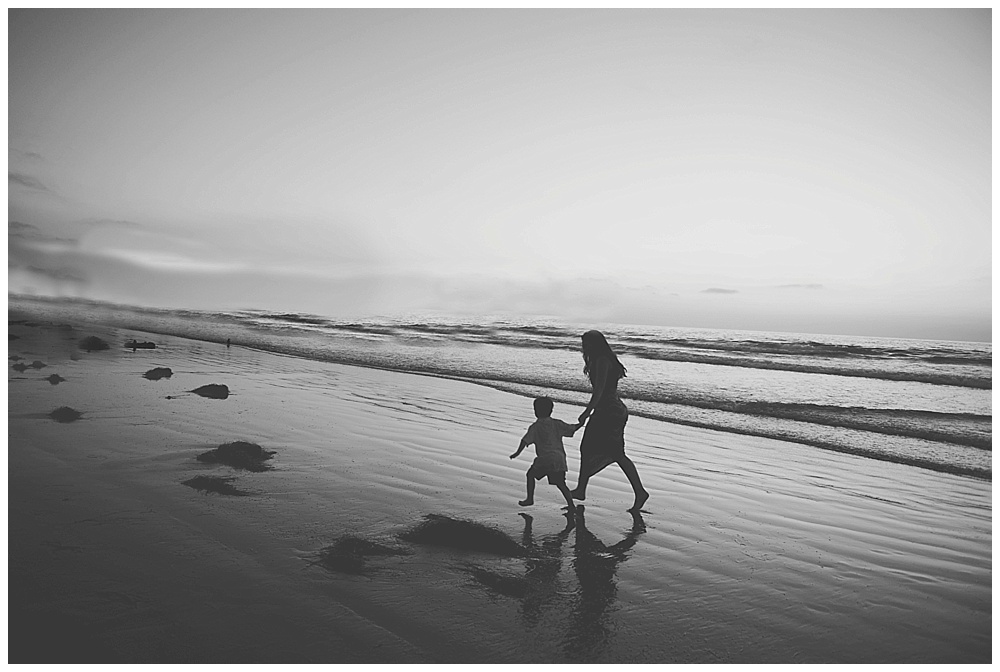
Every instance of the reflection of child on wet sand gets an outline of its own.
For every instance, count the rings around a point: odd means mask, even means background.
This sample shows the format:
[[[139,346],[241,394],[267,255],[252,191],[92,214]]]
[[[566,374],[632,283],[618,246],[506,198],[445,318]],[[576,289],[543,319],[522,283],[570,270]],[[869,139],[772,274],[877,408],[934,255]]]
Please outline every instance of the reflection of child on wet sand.
[[[562,443],[562,436],[572,436],[583,424],[572,425],[551,417],[553,406],[552,400],[546,397],[541,397],[534,400],[534,409],[537,419],[528,429],[515,453],[509,459],[515,459],[527,445],[535,444],[536,458],[527,472],[527,498],[518,503],[522,506],[532,506],[536,480],[547,477],[550,484],[555,485],[566,499],[567,509],[571,511],[575,509],[571,494],[566,485],[565,478],[567,470],[566,455]]]

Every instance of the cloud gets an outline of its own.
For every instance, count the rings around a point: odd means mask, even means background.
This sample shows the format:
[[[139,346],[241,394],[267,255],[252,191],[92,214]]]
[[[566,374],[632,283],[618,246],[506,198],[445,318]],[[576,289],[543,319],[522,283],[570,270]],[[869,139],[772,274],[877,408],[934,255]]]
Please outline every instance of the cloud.
[[[8,233],[9,237],[21,239],[37,239],[47,237],[38,227],[18,221],[9,221],[8,228]]]
[[[143,225],[135,221],[119,219],[92,219],[81,222],[82,225],[93,227],[108,227],[132,229],[139,228],[144,228]]]
[[[37,179],[31,176],[18,173],[9,172],[9,184],[15,185],[38,191],[48,192],[50,190]]]
[[[734,294],[738,293],[738,290],[719,288],[712,287],[701,291],[703,293],[716,294]]]
[[[147,250],[110,248],[89,252],[92,256],[97,257],[114,258],[136,266],[179,272],[219,273],[249,270],[248,266],[244,264],[199,260],[180,254]]]
[[[56,281],[76,283],[85,283],[86,279],[76,270],[63,267],[61,268],[47,268],[31,265],[26,267],[27,271],[33,274],[46,277]]]

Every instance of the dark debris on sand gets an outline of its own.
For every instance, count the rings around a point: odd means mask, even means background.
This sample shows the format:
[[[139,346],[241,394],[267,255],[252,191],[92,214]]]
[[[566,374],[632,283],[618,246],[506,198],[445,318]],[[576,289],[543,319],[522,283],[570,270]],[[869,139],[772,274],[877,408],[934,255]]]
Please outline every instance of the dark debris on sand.
[[[49,415],[49,417],[58,422],[67,423],[75,421],[82,417],[82,413],[70,407],[64,406],[52,411]]]
[[[52,385],[56,385],[67,380],[56,374],[52,374],[45,379]]]
[[[329,570],[352,574],[364,574],[367,569],[366,560],[370,557],[381,557],[407,555],[412,554],[409,550],[401,547],[382,544],[351,535],[343,535],[332,544],[320,550],[315,564],[319,564]]]
[[[466,550],[483,552],[508,557],[522,557],[526,555],[524,548],[505,533],[498,529],[473,521],[456,519],[436,514],[428,514],[423,521],[411,529],[399,535],[401,539],[422,544],[444,546]]]
[[[232,477],[202,476],[198,476],[182,482],[185,485],[205,493],[214,493],[222,495],[235,496],[247,496],[249,493],[240,490],[231,485]]]
[[[162,367],[158,367],[150,370],[143,374],[143,377],[149,380],[159,380],[163,378],[170,378],[172,375],[172,371],[170,368]]]
[[[88,352],[107,350],[110,348],[109,344],[103,340],[95,336],[89,336],[79,341],[79,348]]]
[[[256,472],[268,471],[271,467],[264,462],[270,460],[277,451],[267,451],[257,444],[243,441],[237,441],[223,444],[217,448],[197,456],[198,461],[209,463],[220,463],[239,469]]]
[[[208,384],[190,391],[203,397],[217,399],[226,399],[230,393],[229,388],[223,384]]]

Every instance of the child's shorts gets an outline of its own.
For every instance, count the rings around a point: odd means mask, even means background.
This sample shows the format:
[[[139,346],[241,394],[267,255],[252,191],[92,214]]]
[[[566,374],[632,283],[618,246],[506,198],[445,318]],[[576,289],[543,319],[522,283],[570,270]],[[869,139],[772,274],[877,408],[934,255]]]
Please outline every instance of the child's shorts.
[[[554,485],[565,484],[566,471],[553,469],[549,464],[541,463],[540,463],[537,457],[528,471],[528,474],[536,480],[540,480],[544,477],[548,477],[548,483]]]

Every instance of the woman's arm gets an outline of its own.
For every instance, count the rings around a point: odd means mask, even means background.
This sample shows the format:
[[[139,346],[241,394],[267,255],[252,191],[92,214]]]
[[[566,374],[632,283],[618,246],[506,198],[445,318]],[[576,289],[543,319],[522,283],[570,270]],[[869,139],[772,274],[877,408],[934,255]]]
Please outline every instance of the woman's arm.
[[[608,361],[604,358],[599,358],[593,364],[593,389],[590,401],[586,409],[579,418],[580,422],[584,422],[594,411],[603,397],[606,385],[609,365]]]

